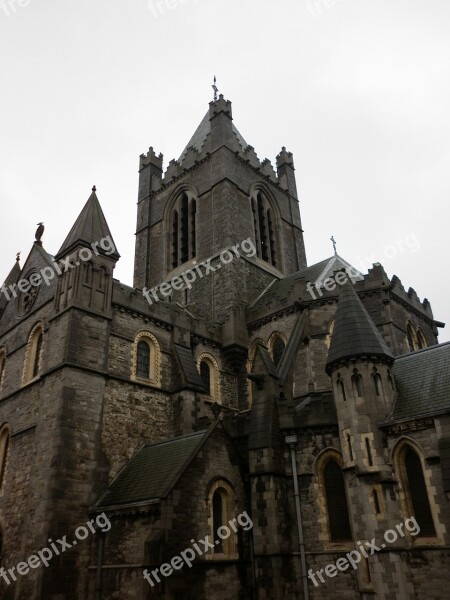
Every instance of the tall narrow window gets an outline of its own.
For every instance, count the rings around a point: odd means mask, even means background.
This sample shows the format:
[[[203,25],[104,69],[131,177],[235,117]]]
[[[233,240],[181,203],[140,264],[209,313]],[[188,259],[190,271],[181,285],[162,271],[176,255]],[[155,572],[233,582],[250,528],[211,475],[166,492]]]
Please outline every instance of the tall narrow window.
[[[6,466],[7,456],[9,444],[10,437],[10,433],[9,426],[5,424],[0,429],[0,490],[3,484]]]
[[[22,381],[24,385],[39,375],[42,355],[43,337],[43,327],[41,323],[38,323],[33,329],[29,337],[27,347]]]
[[[362,376],[359,374],[357,369],[355,368],[353,372],[352,379],[353,390],[355,397],[362,397],[363,395],[363,391]]]
[[[179,249],[179,241],[178,237],[179,223],[178,211],[174,210],[172,217],[172,268],[174,268],[178,265]]]
[[[224,525],[223,512],[223,506],[222,489],[220,488],[214,492],[213,497],[213,521],[214,541],[215,545],[214,552],[217,553],[223,553],[223,541],[217,532]]]
[[[379,500],[378,496],[378,492],[374,489],[372,492],[372,497],[374,505],[375,512],[376,514],[380,514],[381,513]]]
[[[345,386],[343,380],[342,380],[340,375],[338,375],[337,384],[337,386],[340,398],[342,401],[346,401],[346,395]]]
[[[409,349],[412,352],[416,350],[417,350],[417,343],[415,333],[413,328],[411,324],[409,322],[407,325],[407,337]]]
[[[278,251],[276,227],[276,223],[273,211],[267,197],[261,192],[257,192],[255,196],[251,198],[251,208],[252,212],[255,236],[255,241],[257,256],[276,267],[280,261],[278,259],[279,255]]]
[[[188,202],[187,194],[183,194],[181,202],[181,242],[180,263],[182,264],[188,261],[189,257],[189,225]]]
[[[37,337],[36,344],[34,360],[33,365],[33,369],[32,376],[35,377],[38,375],[40,366],[40,358],[42,346],[43,339],[43,335],[41,331]]]
[[[196,200],[188,193],[182,192],[176,201],[173,207],[170,221],[171,233],[171,266],[174,268],[188,261],[196,256],[196,215],[197,209]]]
[[[273,343],[272,351],[273,361],[276,368],[279,364],[285,349],[285,344],[283,340],[278,336],[276,336]]]
[[[352,442],[350,434],[347,434],[346,439],[347,437],[347,443],[349,456],[350,462],[353,462],[354,458],[353,451]]]
[[[134,379],[145,380],[146,384],[160,385],[160,369],[161,355],[159,343],[155,336],[150,331],[142,331],[136,336],[132,353],[131,378]]]
[[[138,377],[148,379],[150,378],[150,348],[147,342],[143,340],[138,342],[137,349],[137,365],[136,372]]]
[[[274,267],[276,265],[276,255],[275,240],[274,229],[271,210],[269,208],[267,211],[267,219],[269,239],[269,249],[270,261]]]
[[[370,441],[368,437],[366,437],[365,440],[366,450],[368,462],[369,466],[373,466],[373,461],[370,443]]]
[[[373,374],[373,380],[374,384],[375,392],[377,396],[381,396],[383,395],[382,382],[380,374],[378,373],[376,369],[374,369]]]
[[[330,538],[331,542],[342,542],[352,540],[344,478],[342,470],[335,460],[331,459],[326,464],[323,470],[323,476],[327,507]]]
[[[435,536],[435,529],[429,501],[428,494],[420,458],[416,452],[410,447],[408,447],[404,456],[404,464],[410,499],[415,518],[420,528],[420,535],[425,537],[430,536]]]
[[[0,391],[2,388],[3,380],[5,368],[6,358],[6,353],[4,348],[3,348],[1,349],[0,350]]]
[[[427,344],[424,336],[421,330],[419,328],[417,331],[417,341],[418,349],[423,349],[427,347]]]
[[[211,376],[210,367],[208,363],[204,360],[200,363],[200,374],[206,390],[206,393],[211,396]]]
[[[251,202],[253,218],[254,225],[255,239],[255,243],[257,251],[257,255],[260,259],[261,257],[261,252],[260,245],[259,232],[258,221],[257,212],[254,199],[252,199]]]
[[[261,255],[263,260],[267,261],[269,260],[269,256],[267,240],[267,236],[266,217],[262,198],[260,194],[257,195],[258,209],[258,218],[260,235],[261,243]]]

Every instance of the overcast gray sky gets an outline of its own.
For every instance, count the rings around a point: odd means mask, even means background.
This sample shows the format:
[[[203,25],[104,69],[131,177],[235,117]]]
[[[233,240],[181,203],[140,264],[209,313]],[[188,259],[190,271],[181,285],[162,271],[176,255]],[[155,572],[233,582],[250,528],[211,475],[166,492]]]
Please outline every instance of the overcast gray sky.
[[[332,254],[330,235],[336,236],[339,254],[360,269],[381,261],[389,275],[397,274],[405,285],[430,300],[436,319],[449,323],[439,341],[450,340],[449,228],[450,94],[450,4],[449,0],[135,0],[130,2],[111,0],[0,0],[0,172],[1,232],[0,237],[0,278],[3,282],[19,249],[25,259],[30,249],[38,221],[45,221],[44,248],[55,254],[88,197],[94,183],[121,257],[114,276],[131,285],[132,279],[139,155],[151,146],[164,154],[164,164],[178,157],[209,106],[213,74],[217,76],[219,89],[233,104],[234,123],[261,159],[273,160],[283,144],[294,153],[308,261],[310,265]]]

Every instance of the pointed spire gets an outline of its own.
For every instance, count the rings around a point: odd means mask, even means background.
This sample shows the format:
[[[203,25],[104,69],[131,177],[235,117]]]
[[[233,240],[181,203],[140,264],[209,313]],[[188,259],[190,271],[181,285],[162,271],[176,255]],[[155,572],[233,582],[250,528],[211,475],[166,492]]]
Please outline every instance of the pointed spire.
[[[114,251],[109,255],[113,258],[118,259],[120,255],[118,253],[115,245],[108,225],[96,194],[96,186],[94,185],[90,196],[74,224],[55,258],[58,260],[62,257],[68,255],[77,246],[86,246],[91,247],[93,243],[97,242],[98,253],[102,253],[102,248],[99,243],[103,240],[109,238],[112,243],[108,247],[108,253],[112,244]]]
[[[11,270],[5,280],[3,285],[0,289],[6,288],[6,290],[11,286],[19,281],[21,274],[22,270],[19,263],[20,257],[20,252],[18,252],[16,256],[16,260]],[[0,293],[0,316],[3,311],[8,301],[7,295]]]
[[[394,357],[380,333],[362,303],[351,284],[347,283],[341,289],[336,313],[335,322],[326,364],[326,369],[329,374],[335,365],[341,361],[358,357],[376,357],[390,364],[394,362]]]

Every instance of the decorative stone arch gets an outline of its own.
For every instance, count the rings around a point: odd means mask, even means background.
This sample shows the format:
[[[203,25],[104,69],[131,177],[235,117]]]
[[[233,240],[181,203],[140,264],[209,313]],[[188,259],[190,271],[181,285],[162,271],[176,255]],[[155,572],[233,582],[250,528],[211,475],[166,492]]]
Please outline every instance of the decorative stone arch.
[[[0,428],[0,491],[4,490],[3,489],[3,485],[5,477],[9,445],[11,432],[10,427],[8,423],[3,423]]]
[[[407,436],[402,436],[396,443],[391,452],[393,462],[397,476],[397,488],[400,507],[405,518],[417,517],[414,510],[414,502],[411,494],[405,461],[408,451],[412,450],[418,458],[421,466],[421,473],[431,516],[431,524],[434,529],[434,533],[426,532],[419,532],[419,535],[414,538],[406,530],[406,534],[409,538],[410,543],[413,543],[419,536],[422,544],[425,537],[429,544],[440,544],[444,542],[445,527],[439,520],[440,507],[435,500],[436,491],[431,481],[432,470],[426,466],[424,458],[425,455],[422,447],[413,439]]]
[[[6,351],[5,347],[1,347],[0,350],[0,392],[2,389],[3,383],[6,364]]]
[[[159,343],[156,337],[149,331],[141,331],[136,335],[132,350],[131,373],[131,379],[137,381],[160,387],[161,375],[161,352]],[[149,360],[148,368],[149,376],[147,377],[138,375],[138,350],[140,342],[147,344],[149,351],[148,362]]]
[[[212,400],[218,403],[221,403],[220,388],[220,373],[218,364],[214,356],[208,353],[204,352],[198,356],[197,361],[197,367],[200,374],[202,375],[202,363],[204,363],[208,366],[209,370],[210,382],[210,393],[207,395],[210,396]]]
[[[276,357],[275,355],[280,353],[280,349],[277,350],[277,343],[279,340],[284,344],[283,353],[286,347],[287,343],[286,336],[278,331],[274,331],[270,336],[267,342],[267,347],[274,363],[276,367],[277,366],[282,356],[278,356],[278,362],[274,362]],[[275,354],[274,353],[275,350]]]
[[[170,196],[164,211],[164,229],[167,242],[166,246],[167,250],[166,262],[167,272],[169,272],[197,256],[197,231],[198,191],[191,184],[183,183],[176,188]]]
[[[253,222],[256,252],[256,256],[284,273],[284,268],[281,241],[282,234],[281,229],[281,217],[278,205],[272,193],[266,184],[262,180],[252,184],[249,191],[249,201]]]
[[[352,545],[352,536],[347,488],[343,468],[344,464],[341,452],[334,448],[330,447],[323,450],[317,457],[314,463],[314,471],[316,475],[314,485],[315,494],[319,505],[319,514],[318,521],[320,529],[319,537],[327,547],[346,547]],[[329,463],[335,463],[341,472],[344,497],[340,497],[342,510],[337,513],[335,503],[332,507],[328,505],[327,496],[327,487],[325,477],[325,469]],[[334,519],[336,523],[339,518],[344,518],[344,525],[342,529],[347,531],[346,539],[339,540],[335,539],[333,532],[335,525],[330,519]]]
[[[38,322],[33,327],[28,338],[26,349],[22,381],[22,386],[38,378],[41,365],[44,341],[44,327],[42,322]]]
[[[222,558],[234,559],[238,559],[237,546],[237,536],[235,531],[229,525],[230,521],[235,517],[236,507],[236,495],[233,487],[227,479],[218,477],[212,480],[208,486],[206,498],[205,502],[208,513],[208,530],[209,528],[212,543],[219,540],[219,544],[215,544],[214,550],[208,552],[207,558],[210,559],[224,559]],[[224,539],[219,538],[227,533],[227,528],[230,534]]]

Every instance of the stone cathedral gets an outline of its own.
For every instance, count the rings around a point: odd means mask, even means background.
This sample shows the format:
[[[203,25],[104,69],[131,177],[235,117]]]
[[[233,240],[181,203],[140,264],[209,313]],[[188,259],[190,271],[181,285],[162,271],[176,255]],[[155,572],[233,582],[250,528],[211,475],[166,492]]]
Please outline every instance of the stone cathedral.
[[[120,255],[94,189],[59,249],[46,249],[41,228],[23,265],[17,259],[0,290],[0,598],[7,600],[412,600],[449,598],[450,538],[450,343],[438,344],[438,327],[430,306],[396,276],[390,279],[379,262],[362,274],[336,253],[313,265],[307,264],[292,154],[282,147],[273,167],[268,159],[261,161],[233,124],[231,103],[221,95],[214,100],[184,151],[163,170],[163,157],[151,149],[140,157],[134,278],[132,287],[113,278]],[[195,559],[180,566],[180,556],[196,546]]]

